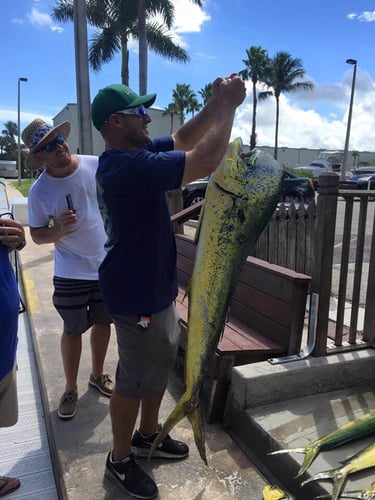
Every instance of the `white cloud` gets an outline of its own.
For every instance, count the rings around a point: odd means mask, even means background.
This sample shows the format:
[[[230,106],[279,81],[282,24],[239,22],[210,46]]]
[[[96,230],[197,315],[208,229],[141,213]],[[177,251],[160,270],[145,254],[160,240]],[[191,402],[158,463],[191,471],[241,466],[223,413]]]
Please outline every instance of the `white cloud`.
[[[54,24],[49,14],[44,13],[33,7],[30,14],[27,16],[31,25],[37,28],[48,28],[53,31],[60,32],[64,29]]]
[[[341,100],[336,101],[337,113],[328,113],[326,117],[312,109],[301,109],[297,104],[296,94],[280,95],[279,147],[291,147],[339,149],[343,149],[346,135],[350,92],[350,87],[342,87]],[[366,90],[356,89],[353,106],[349,150],[375,151],[375,111],[374,107],[375,97],[375,90],[374,83],[370,86],[367,81]],[[258,104],[257,115],[257,145],[262,146],[274,146],[276,104],[275,99],[272,97]],[[240,136],[244,143],[248,145],[251,132],[252,108],[252,96],[250,87],[248,84],[248,95],[245,101],[237,111],[231,138]],[[317,95],[326,95],[326,90],[316,86]]]
[[[195,33],[200,32],[203,24],[211,19],[211,16],[206,13],[202,8],[195,4],[190,0],[172,0],[174,7],[174,23],[172,29],[165,34],[169,34],[173,38],[176,44],[186,49],[188,45],[183,35],[189,33]],[[152,18],[158,22],[162,24],[162,19],[159,15]]]
[[[177,33],[185,33],[200,32],[203,24],[212,18],[201,8],[190,0],[173,0],[175,10],[175,14],[174,31]]]
[[[361,22],[374,22],[375,20],[375,11],[364,11],[361,13],[351,13],[346,16],[350,20],[357,20]]]

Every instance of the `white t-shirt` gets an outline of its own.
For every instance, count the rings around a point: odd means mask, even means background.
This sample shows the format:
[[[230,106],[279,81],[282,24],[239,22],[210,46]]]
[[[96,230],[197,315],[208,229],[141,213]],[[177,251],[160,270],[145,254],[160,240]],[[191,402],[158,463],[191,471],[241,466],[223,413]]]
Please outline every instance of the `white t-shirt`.
[[[77,155],[79,162],[77,169],[69,176],[63,178],[51,177],[45,169],[31,188],[28,197],[28,210],[29,226],[35,228],[46,227],[51,217],[57,220],[62,213],[68,210],[66,196],[70,193],[77,216],[77,223],[71,226],[71,231],[55,242],[55,261],[54,276],[66,278],[98,280],[98,268],[105,256],[104,244],[106,240],[106,236],[101,215],[98,207],[95,176],[98,164],[98,156]]]

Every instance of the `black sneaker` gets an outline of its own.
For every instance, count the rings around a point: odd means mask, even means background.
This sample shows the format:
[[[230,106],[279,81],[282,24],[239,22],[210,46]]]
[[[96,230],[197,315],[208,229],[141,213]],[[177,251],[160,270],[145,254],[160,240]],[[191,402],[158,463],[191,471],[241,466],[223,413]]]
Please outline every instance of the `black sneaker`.
[[[135,498],[144,499],[151,499],[156,497],[158,493],[158,489],[155,483],[141,468],[135,459],[134,454],[132,453],[122,461],[116,462],[111,462],[111,452],[107,455],[105,476],[113,482],[127,494]]]
[[[172,439],[168,434],[154,452],[151,458],[157,457],[161,458],[178,459],[188,456],[189,450],[188,445],[182,442]],[[143,436],[137,429],[131,440],[133,452],[140,457],[148,457],[150,449],[159,432],[157,432],[148,437]]]

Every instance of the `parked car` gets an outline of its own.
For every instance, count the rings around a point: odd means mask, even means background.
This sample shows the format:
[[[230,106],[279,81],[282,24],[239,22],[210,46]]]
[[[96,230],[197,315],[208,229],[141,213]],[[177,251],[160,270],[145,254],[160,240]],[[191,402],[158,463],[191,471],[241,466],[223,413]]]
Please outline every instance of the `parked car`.
[[[16,161],[2,160],[0,160],[0,178],[17,178],[17,172]]]
[[[298,170],[308,172],[312,175],[314,187],[316,190],[318,186],[318,179],[320,175],[327,172],[331,173],[334,171],[328,161],[324,160],[317,160],[310,163],[309,165],[305,166],[298,167]],[[333,173],[339,175],[337,171]]]
[[[375,174],[375,166],[362,166],[364,167],[359,167],[355,169],[351,169],[349,173],[351,177],[353,176],[364,175]]]
[[[313,184],[310,178],[300,177],[287,170],[284,170],[284,178],[282,184],[282,191],[280,201],[285,202],[301,202],[308,203],[315,198],[315,193]],[[209,175],[207,177],[199,179],[188,184],[182,188],[183,202],[184,209],[195,204],[204,199],[209,179]]]
[[[355,175],[347,179],[339,181],[339,189],[344,190],[375,190],[375,174],[364,174],[360,175]],[[375,199],[375,197],[371,197],[370,199]]]

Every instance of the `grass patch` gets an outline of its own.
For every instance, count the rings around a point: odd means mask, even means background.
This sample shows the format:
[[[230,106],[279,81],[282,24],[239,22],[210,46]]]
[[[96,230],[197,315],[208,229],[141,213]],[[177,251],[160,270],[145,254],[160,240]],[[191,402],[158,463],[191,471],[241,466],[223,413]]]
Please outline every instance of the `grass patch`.
[[[31,186],[34,183],[35,179],[22,179],[21,181],[21,185],[18,185],[18,181],[13,182],[12,184],[23,196],[27,197]]]

